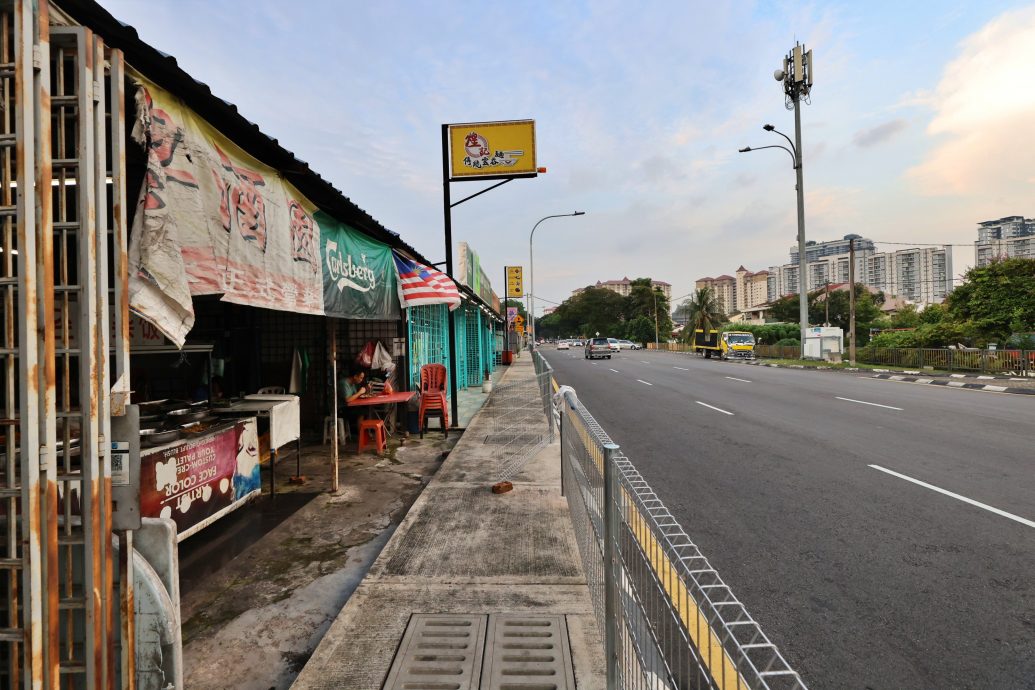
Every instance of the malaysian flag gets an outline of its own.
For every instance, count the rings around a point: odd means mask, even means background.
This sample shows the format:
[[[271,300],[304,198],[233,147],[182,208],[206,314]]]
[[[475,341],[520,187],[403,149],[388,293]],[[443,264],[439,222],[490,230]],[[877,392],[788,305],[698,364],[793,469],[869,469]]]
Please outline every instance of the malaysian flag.
[[[393,254],[399,279],[399,298],[403,307],[437,304],[448,304],[450,311],[454,310],[460,305],[461,299],[455,283],[445,274],[433,268],[416,261]]]

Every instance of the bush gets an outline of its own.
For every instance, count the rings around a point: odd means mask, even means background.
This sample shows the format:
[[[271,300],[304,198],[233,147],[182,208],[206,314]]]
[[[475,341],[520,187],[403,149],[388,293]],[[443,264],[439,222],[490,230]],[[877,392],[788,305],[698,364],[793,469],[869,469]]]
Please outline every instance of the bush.
[[[797,338],[784,338],[774,343],[777,346],[793,346],[795,347],[800,346],[800,340]]]

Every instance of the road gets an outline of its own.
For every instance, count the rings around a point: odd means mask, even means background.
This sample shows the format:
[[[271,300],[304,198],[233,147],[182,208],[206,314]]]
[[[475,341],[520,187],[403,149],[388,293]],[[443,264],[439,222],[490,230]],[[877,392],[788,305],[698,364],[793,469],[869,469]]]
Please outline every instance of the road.
[[[861,374],[754,367],[666,352],[626,351],[609,360],[585,361],[580,350],[544,350],[559,383],[574,386],[581,401],[625,452],[811,688],[1035,688],[1035,397],[880,381]]]

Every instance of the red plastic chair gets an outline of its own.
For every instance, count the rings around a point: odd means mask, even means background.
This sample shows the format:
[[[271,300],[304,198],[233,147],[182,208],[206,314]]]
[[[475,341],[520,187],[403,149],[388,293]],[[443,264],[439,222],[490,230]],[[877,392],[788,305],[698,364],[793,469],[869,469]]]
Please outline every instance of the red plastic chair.
[[[421,395],[419,413],[420,437],[423,438],[427,425],[428,416],[440,416],[444,436],[448,439],[448,428],[449,424],[447,398],[445,390],[447,370],[444,364],[435,363],[422,366],[420,373],[420,391]]]

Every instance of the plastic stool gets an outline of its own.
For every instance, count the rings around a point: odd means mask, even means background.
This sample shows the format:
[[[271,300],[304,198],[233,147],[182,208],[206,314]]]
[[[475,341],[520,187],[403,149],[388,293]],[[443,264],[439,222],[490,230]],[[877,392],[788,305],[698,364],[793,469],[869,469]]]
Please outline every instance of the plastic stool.
[[[342,418],[337,418],[337,428],[339,445],[344,444],[350,436],[350,430]],[[332,436],[332,417],[327,415],[324,419],[323,436],[322,445],[330,443]]]
[[[376,450],[379,454],[384,452],[386,445],[386,435],[384,421],[377,419],[365,419],[360,421],[359,426],[359,431],[358,452],[363,452],[366,447],[372,443],[376,445]],[[373,440],[368,436],[368,432],[373,432]]]

